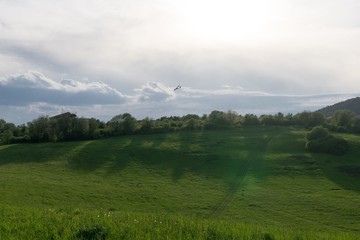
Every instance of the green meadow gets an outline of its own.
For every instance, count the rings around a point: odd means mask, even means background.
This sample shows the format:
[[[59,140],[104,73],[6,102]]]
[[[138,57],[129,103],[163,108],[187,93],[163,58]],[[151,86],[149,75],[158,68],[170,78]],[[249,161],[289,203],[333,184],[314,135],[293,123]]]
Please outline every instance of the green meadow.
[[[341,134],[351,144],[347,154],[340,156],[308,153],[305,149],[305,130],[289,127],[246,127],[237,129],[126,136],[90,141],[4,145],[0,146],[0,239],[360,239],[360,135]]]

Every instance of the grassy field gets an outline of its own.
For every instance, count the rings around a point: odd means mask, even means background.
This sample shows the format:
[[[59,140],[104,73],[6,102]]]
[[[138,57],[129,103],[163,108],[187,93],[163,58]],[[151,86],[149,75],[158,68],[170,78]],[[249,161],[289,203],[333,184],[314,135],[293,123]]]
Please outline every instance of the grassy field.
[[[179,133],[130,136],[82,142],[10,145],[0,146],[0,238],[23,238],[84,239],[98,238],[123,239],[314,239],[356,239],[360,237],[360,135],[343,135],[350,143],[350,150],[343,156],[334,156],[307,153],[304,149],[304,131],[286,127],[255,127],[225,131],[183,132]]]

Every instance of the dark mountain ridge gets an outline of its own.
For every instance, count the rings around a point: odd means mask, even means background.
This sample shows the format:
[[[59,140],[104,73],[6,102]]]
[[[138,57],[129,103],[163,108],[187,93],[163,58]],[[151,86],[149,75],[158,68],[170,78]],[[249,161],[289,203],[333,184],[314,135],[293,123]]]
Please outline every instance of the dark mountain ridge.
[[[360,97],[356,97],[332,105],[322,108],[316,111],[322,113],[327,117],[333,116],[336,111],[342,109],[344,109],[349,110],[353,112],[357,115],[360,115]]]

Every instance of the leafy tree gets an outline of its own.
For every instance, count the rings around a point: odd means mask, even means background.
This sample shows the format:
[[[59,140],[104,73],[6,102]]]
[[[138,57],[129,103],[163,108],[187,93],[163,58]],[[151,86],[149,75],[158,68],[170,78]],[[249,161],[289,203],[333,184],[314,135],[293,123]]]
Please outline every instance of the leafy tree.
[[[286,114],[285,118],[288,123],[289,124],[293,124],[294,122],[294,117],[292,113],[287,113],[289,114]]]
[[[28,132],[26,126],[24,125],[16,126],[16,125],[12,123],[8,123],[4,120],[0,119],[0,143],[8,144],[11,143],[18,143],[25,142],[29,141],[29,137],[27,136]]]
[[[259,117],[259,121],[261,125],[275,125],[275,121],[276,122],[273,116],[271,115],[262,115]]]
[[[247,126],[251,126],[260,125],[260,122],[256,115],[252,114],[247,114],[244,116],[243,125]]]
[[[131,114],[127,113],[126,112],[123,116],[124,120],[123,125],[124,123],[124,130],[125,134],[130,134],[134,133],[134,132],[136,128],[136,118],[134,118]]]
[[[285,116],[283,113],[280,112],[274,115],[262,115],[259,117],[259,121],[261,125],[278,125],[282,126],[291,124],[292,122],[292,116],[293,115],[289,114]]]
[[[201,129],[202,127],[202,121],[201,117],[195,114],[188,114],[184,116],[181,119],[182,124],[183,128],[190,130],[194,130]]]
[[[230,110],[228,110],[225,114],[226,119],[228,120],[229,124],[233,126],[237,126],[241,124],[240,116],[234,111]]]
[[[188,114],[182,117],[183,122],[184,121],[187,121],[192,119],[196,120],[200,120],[201,119],[200,116],[199,116],[195,114]]]
[[[75,124],[76,118],[77,118],[75,114],[62,114],[62,115],[50,118],[50,123],[52,128],[55,132],[56,134],[57,140],[70,140],[75,139],[74,135],[75,129]]]
[[[231,118],[232,120],[231,113],[227,114],[221,111],[215,110],[208,115],[205,126],[205,128],[212,129],[217,129],[230,128],[232,125]]]
[[[313,127],[317,126],[322,125],[324,124],[326,120],[324,114],[319,112],[312,112],[309,117],[308,120],[307,126],[309,127]]]
[[[5,144],[11,143],[11,141],[13,137],[13,132],[11,130],[7,129],[8,130],[3,131],[1,135],[1,142]]]
[[[317,126],[322,125],[326,122],[326,119],[323,113],[317,112],[304,111],[304,112],[299,113],[294,116],[294,123],[295,123],[301,126],[306,127],[308,128]]]
[[[36,119],[29,123],[28,122],[29,132],[29,136],[32,142],[46,142],[52,140],[53,140],[52,135],[49,118],[46,116],[40,116],[40,117]]]
[[[346,130],[351,128],[352,123],[355,117],[355,114],[348,110],[344,109],[342,110],[337,110],[332,118],[332,123],[336,126],[340,128],[342,128]]]
[[[88,118],[88,134],[89,138],[93,139],[96,138],[100,137],[100,130],[101,124],[100,120],[94,118],[90,118],[89,120]]]
[[[75,139],[88,139],[89,137],[89,120],[85,118],[76,118],[74,119],[73,120],[73,133],[72,138]]]
[[[353,131],[356,133],[360,133],[360,117],[356,117],[355,119],[354,117],[353,124]]]
[[[9,130],[13,132],[17,132],[18,131],[16,125],[12,123],[5,123],[3,127],[4,130]]]
[[[129,134],[134,133],[136,128],[136,119],[129,113],[123,113],[125,114],[121,114],[117,115],[111,119],[108,123],[108,125],[111,129],[111,131],[114,135],[118,135]]]
[[[24,137],[28,135],[28,130],[25,124],[20,125],[18,127],[19,131],[19,135],[21,136],[25,136]]]
[[[311,114],[312,113],[308,111],[304,111],[304,112],[299,113],[294,116],[295,120],[295,123],[301,126],[305,127],[309,127],[310,118]]]
[[[286,119],[284,114],[280,112],[278,112],[278,113],[274,115],[274,119],[277,125],[286,125]]]
[[[154,126],[154,122],[151,118],[147,117],[145,118],[141,121],[140,122],[140,127],[139,132],[142,133],[149,133],[153,131]]]
[[[156,119],[154,122],[153,127],[153,131],[157,133],[163,132],[167,132],[171,130],[170,123],[171,122],[170,118],[166,117],[161,117],[160,119]]]

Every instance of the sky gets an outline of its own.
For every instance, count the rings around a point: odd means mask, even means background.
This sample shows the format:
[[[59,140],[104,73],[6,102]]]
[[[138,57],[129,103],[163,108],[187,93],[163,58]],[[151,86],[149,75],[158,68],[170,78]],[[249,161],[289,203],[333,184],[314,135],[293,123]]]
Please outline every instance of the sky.
[[[356,0],[178,0],[76,0],[0,0],[0,119],[18,124],[24,124],[40,116],[50,116],[69,111],[75,113],[80,117],[94,117],[107,122],[115,115],[127,112],[139,119],[146,117],[177,116],[193,113],[201,115],[209,113],[213,110],[232,110],[241,114],[252,113],[256,114],[291,113],[314,110],[360,95],[360,1]],[[172,90],[180,84],[182,88],[176,91]]]

